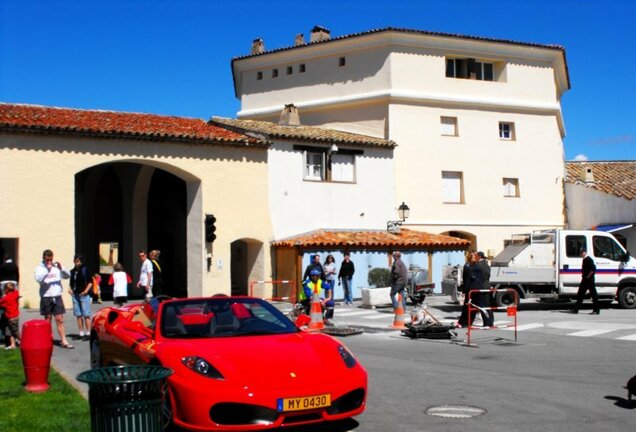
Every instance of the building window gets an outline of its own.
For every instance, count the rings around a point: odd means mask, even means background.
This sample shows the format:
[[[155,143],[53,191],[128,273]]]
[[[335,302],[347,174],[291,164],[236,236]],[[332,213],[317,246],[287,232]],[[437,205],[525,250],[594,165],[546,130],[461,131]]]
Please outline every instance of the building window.
[[[330,159],[329,169],[331,176],[331,181],[344,182],[355,182],[355,155],[351,154],[342,154],[334,153],[329,155]]]
[[[505,140],[515,140],[515,130],[514,123],[510,122],[499,122],[499,135],[500,139]]]
[[[332,153],[326,150],[317,148],[315,149],[308,149],[304,150],[304,159],[305,163],[304,180],[316,181],[351,182],[355,182],[355,159],[356,153],[347,151],[340,153]]]
[[[346,58],[344,57],[340,57],[339,60],[339,66],[342,67],[346,65]]]
[[[306,68],[305,64],[300,64],[299,67],[299,73],[304,73],[306,69]]]
[[[314,180],[321,181],[325,179],[325,172],[324,168],[325,164],[325,152],[317,152],[305,151],[305,169],[304,180]]]
[[[504,197],[520,197],[519,190],[519,180],[516,178],[503,178]]]
[[[446,171],[442,171],[442,185],[443,203],[464,203],[463,188],[463,172]]]
[[[278,77],[278,69],[273,69],[272,72],[272,78],[274,78]]]
[[[262,80],[263,78],[263,73],[262,71],[258,71],[257,74],[257,80]]]
[[[293,69],[292,66],[287,66],[286,71],[287,75],[291,75],[293,73]]]
[[[489,62],[480,61],[472,58],[464,59],[452,59],[446,58],[446,77],[490,81],[494,81],[494,64]]]
[[[446,136],[458,136],[457,125],[457,117],[447,117],[441,116],[441,135]]]

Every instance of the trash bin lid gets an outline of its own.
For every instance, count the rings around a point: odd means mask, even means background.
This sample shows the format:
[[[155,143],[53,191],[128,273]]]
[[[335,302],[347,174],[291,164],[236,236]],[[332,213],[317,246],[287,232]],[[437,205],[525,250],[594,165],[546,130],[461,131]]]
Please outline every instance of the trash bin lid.
[[[82,372],[76,376],[78,381],[91,384],[137,383],[153,381],[158,381],[166,378],[173,374],[173,370],[165,367],[153,365],[135,365],[133,366],[120,366],[97,368]]]

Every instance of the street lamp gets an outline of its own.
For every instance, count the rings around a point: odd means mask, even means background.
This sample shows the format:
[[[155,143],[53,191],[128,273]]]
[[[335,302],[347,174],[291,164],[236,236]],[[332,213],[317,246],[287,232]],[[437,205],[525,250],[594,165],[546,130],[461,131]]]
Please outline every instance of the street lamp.
[[[397,212],[398,210],[398,215],[401,220],[393,221],[387,221],[387,231],[393,233],[400,233],[400,227],[410,215],[410,208],[403,201],[402,204],[398,207]]]

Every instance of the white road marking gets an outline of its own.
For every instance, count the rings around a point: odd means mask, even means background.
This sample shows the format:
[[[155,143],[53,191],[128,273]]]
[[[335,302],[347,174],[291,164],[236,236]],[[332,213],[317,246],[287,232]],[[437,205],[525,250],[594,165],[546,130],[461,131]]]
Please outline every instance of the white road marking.
[[[617,338],[615,339],[618,340],[623,340],[632,341],[636,341],[636,334],[632,334],[632,335],[625,336]]]
[[[519,325],[517,327],[517,331],[523,331],[532,329],[536,328],[540,328],[544,327],[544,323],[531,323],[527,324]],[[508,327],[501,330],[514,331],[514,327]]]
[[[577,332],[567,334],[567,336],[586,337],[596,336],[614,331],[616,329],[593,329],[591,330],[585,330]]]
[[[337,315],[339,316],[343,316],[350,317],[348,316],[368,315],[374,315],[378,314],[378,312],[372,311],[368,311],[364,310],[366,311],[359,311],[343,312],[337,311]]]

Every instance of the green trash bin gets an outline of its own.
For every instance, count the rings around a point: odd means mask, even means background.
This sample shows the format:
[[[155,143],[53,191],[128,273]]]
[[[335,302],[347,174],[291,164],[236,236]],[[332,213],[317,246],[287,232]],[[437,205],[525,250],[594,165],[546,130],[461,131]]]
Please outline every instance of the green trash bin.
[[[91,416],[91,432],[159,432],[163,431],[162,412],[162,403],[166,388],[166,379],[174,372],[170,369],[158,366],[122,366],[98,368],[82,372],[77,376],[77,380],[89,384],[89,401]]]

